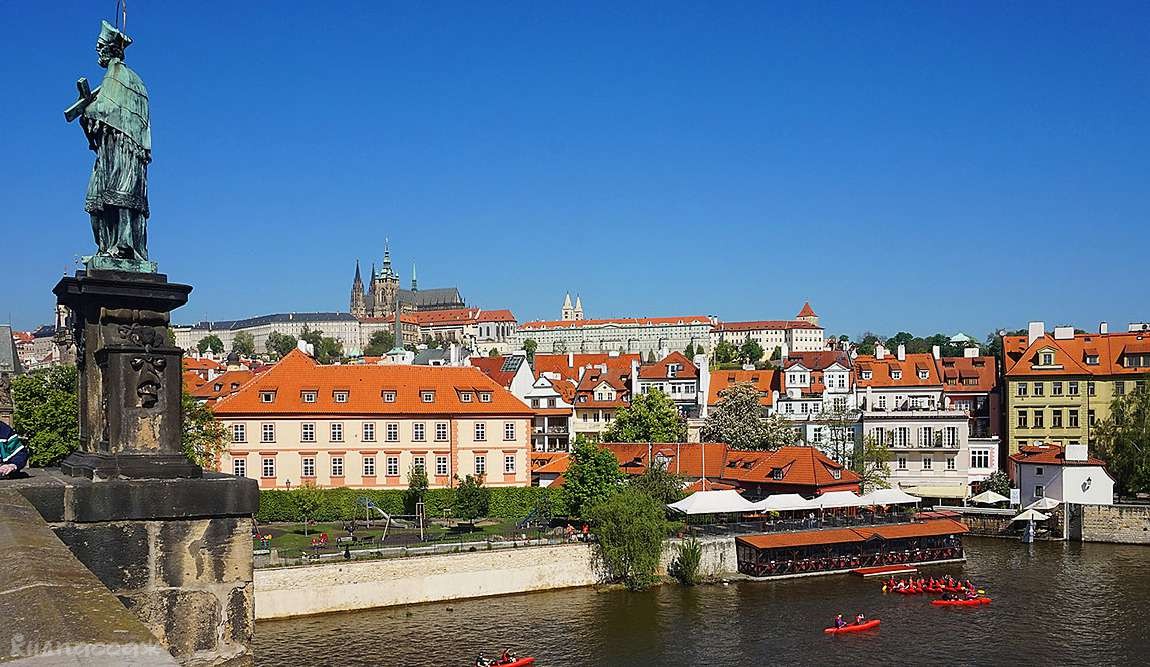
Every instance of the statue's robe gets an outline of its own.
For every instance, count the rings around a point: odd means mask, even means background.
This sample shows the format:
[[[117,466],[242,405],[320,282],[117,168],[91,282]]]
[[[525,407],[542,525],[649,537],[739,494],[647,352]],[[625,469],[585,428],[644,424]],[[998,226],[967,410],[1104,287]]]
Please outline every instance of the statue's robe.
[[[150,118],[147,92],[139,76],[119,59],[114,57],[109,63],[96,98],[84,111],[87,132],[97,156],[85,198],[85,209],[94,216],[101,216],[106,221],[105,237],[100,245],[102,250],[123,247],[146,250],[146,219],[149,215],[147,192],[147,167],[151,160]],[[128,216],[118,216],[114,209],[127,210]]]

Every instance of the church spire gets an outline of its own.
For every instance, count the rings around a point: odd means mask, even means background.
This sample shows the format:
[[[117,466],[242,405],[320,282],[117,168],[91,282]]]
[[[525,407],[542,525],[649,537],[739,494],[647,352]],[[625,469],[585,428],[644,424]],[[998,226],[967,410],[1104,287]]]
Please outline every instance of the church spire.
[[[392,273],[390,252],[389,239],[385,237],[385,249],[383,261],[383,272],[385,276],[389,276]]]
[[[358,259],[356,261],[355,275],[354,278],[353,283],[362,285],[362,280],[361,276],[360,263]]]
[[[416,266],[413,261],[412,267],[411,290],[414,292],[418,290],[417,285]]]

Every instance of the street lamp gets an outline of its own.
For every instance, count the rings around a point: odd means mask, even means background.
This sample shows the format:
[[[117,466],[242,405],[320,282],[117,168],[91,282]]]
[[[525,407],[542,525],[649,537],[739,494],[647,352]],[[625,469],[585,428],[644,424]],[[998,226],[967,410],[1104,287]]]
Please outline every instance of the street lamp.
[[[287,491],[290,491],[291,487],[291,480],[286,478],[285,482]]]

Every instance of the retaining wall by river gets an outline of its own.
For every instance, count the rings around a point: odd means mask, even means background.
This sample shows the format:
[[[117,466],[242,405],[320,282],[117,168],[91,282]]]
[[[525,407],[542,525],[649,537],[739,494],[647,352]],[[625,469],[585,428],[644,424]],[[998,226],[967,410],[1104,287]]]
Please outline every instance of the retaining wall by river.
[[[267,619],[479,597],[593,585],[603,582],[604,575],[590,546],[583,544],[559,545],[363,561],[338,562],[292,567],[257,569],[255,573],[256,618]],[[701,573],[711,577],[735,573],[737,568],[734,538],[700,539],[702,550]],[[674,542],[666,542],[661,567],[663,573],[674,554]]]
[[[1082,538],[1086,541],[1128,544],[1143,544],[1150,545],[1150,505],[1114,505],[1110,506],[1088,505],[1083,507],[1083,525]]]

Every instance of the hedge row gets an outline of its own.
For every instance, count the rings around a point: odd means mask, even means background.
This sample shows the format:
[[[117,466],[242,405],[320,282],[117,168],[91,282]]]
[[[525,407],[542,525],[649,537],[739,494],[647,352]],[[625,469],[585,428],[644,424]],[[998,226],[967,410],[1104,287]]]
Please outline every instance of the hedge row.
[[[368,498],[385,512],[392,515],[410,514],[411,510],[405,508],[405,489],[386,489],[324,488],[314,490],[319,499],[319,508],[313,520],[324,522],[349,520],[356,516],[363,517],[363,508],[356,503],[358,498]],[[536,506],[547,490],[539,487],[489,487],[490,496],[488,513],[490,517],[505,519],[521,519],[527,516]],[[261,490],[259,510],[255,518],[261,523],[298,521],[299,517],[293,515],[290,491],[280,490]],[[451,516],[455,489],[429,489],[424,498],[426,517]]]

